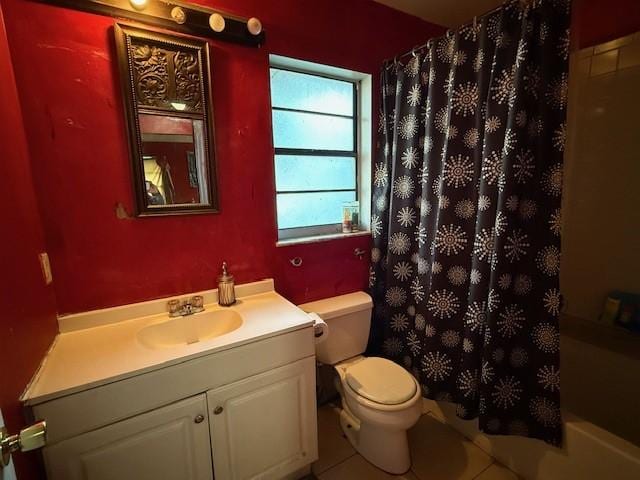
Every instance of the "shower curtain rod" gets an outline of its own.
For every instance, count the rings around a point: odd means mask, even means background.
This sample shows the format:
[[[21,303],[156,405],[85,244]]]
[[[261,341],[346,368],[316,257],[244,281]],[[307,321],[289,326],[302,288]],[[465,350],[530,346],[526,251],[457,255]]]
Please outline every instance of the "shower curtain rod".
[[[431,45],[435,39],[442,37],[443,35],[431,38],[423,44],[414,47],[410,50],[392,58],[389,58],[383,61],[383,68],[388,68],[397,63],[398,59],[411,55],[415,55],[419,51]],[[473,17],[472,21],[467,22],[456,28],[457,29],[461,28],[461,27],[470,23],[476,24],[478,19],[490,15],[504,7],[510,1],[508,0],[500,5],[480,15]],[[535,7],[538,2],[543,0],[518,0],[524,8],[530,4]],[[447,29],[445,35],[449,36],[453,35],[455,29]]]

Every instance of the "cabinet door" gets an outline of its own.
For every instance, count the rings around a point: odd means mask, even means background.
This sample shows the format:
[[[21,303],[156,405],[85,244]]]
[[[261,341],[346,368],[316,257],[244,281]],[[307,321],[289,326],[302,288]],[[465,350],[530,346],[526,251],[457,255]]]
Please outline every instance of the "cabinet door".
[[[298,362],[207,392],[210,420],[211,435],[213,446],[215,478],[227,480],[269,479],[279,479],[317,460],[317,436],[315,390],[315,360],[313,356]]]
[[[157,480],[161,479],[192,480],[209,480],[213,479],[206,399],[203,394],[128,419],[69,439],[45,448],[43,452],[49,480]]]

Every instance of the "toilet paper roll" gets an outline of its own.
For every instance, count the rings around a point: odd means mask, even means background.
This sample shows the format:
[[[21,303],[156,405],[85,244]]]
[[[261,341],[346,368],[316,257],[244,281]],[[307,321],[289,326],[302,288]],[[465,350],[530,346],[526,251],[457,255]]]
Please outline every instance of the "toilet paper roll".
[[[325,341],[329,333],[329,328],[325,321],[317,314],[312,312],[307,315],[314,320],[314,331],[315,343],[319,344]]]

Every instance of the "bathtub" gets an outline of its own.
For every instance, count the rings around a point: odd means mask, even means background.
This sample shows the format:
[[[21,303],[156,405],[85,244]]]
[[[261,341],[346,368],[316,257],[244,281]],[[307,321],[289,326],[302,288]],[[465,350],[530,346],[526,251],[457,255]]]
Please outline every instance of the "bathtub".
[[[640,480],[640,447],[632,442],[640,433],[640,423],[635,406],[640,402],[632,393],[638,394],[640,370],[640,360],[630,357],[619,350],[613,351],[601,343],[591,342],[589,338],[584,338],[585,329],[579,328],[580,335],[573,336],[563,333],[561,337],[561,366],[564,431],[565,445],[560,449],[552,447],[541,441],[511,436],[490,436],[478,431],[476,421],[466,421],[456,417],[454,404],[424,399],[424,410],[450,425],[483,450],[526,479],[553,480]],[[575,411],[581,412],[589,421],[577,416]]]
[[[640,447],[640,422],[637,407],[640,402],[640,337],[620,329],[565,315],[561,320],[561,396],[564,409]]]

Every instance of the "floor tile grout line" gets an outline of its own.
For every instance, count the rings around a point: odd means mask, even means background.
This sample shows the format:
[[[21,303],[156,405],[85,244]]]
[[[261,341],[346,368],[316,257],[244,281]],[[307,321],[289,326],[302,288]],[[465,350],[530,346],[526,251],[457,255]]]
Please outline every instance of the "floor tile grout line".
[[[449,428],[455,432],[462,437],[463,441],[467,442],[471,445],[475,447],[485,454],[491,459],[491,463],[470,480],[474,480],[476,479],[492,466],[496,464],[503,466],[502,464],[498,462],[494,456],[488,451],[483,448],[479,445],[475,443],[472,439],[468,437],[458,430],[446,421],[439,418],[430,411],[426,413],[433,418]],[[506,468],[510,471],[517,475],[514,471],[507,467]]]
[[[492,466],[496,463],[495,459],[492,457],[491,456],[492,460],[491,463],[488,465],[483,469],[476,475],[474,476],[472,480],[474,480],[476,479]]]
[[[413,470],[413,464],[409,471],[419,480],[431,480],[429,479],[424,479],[417,474],[418,473]]]
[[[314,472],[316,476],[319,476],[340,465],[353,457],[353,456],[358,455],[358,452],[354,450],[352,454],[338,462],[333,465],[326,468],[320,472]]]

